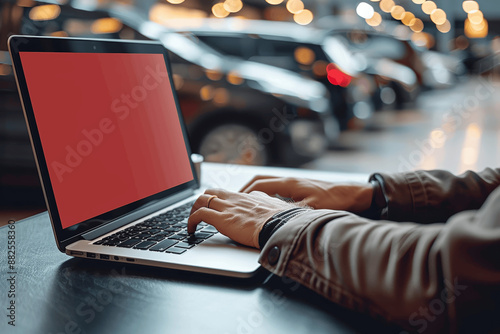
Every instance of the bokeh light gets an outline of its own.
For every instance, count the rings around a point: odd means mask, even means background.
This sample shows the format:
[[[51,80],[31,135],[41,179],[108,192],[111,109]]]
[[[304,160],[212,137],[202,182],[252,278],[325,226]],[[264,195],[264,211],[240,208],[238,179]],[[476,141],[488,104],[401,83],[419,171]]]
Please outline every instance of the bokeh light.
[[[423,12],[426,14],[430,15],[433,11],[437,9],[437,8],[436,4],[432,1],[427,1],[423,3],[421,7]]]
[[[179,90],[183,87],[184,83],[184,81],[183,77],[178,74],[173,74],[172,77],[174,84],[174,85],[177,90]]]
[[[200,90],[200,97],[203,101],[207,101],[211,100],[214,96],[214,94],[215,90],[213,86],[209,85],[204,85]]]
[[[442,25],[437,25],[437,29],[442,33],[446,33],[450,32],[451,28],[451,23],[447,20],[446,19],[445,23],[441,24]]]
[[[351,83],[352,77],[341,70],[335,65],[335,64],[331,63],[327,65],[327,70],[328,80],[331,84],[343,87],[347,87]]]
[[[235,13],[239,11],[243,8],[243,2],[240,0],[225,0],[224,4],[223,2],[224,9],[230,13]]]
[[[244,81],[244,80],[237,72],[233,71],[231,71],[231,72],[227,74],[226,78],[228,82],[234,85],[241,85]]]
[[[464,27],[465,35],[470,38],[485,38],[488,34],[488,24],[486,20],[483,20],[480,24],[476,24],[472,23],[468,18],[467,20],[466,18]]]
[[[479,6],[477,2],[475,1],[464,1],[462,4],[463,10],[467,13],[469,13],[476,10],[479,10]]]
[[[387,13],[390,13],[392,9],[395,5],[394,1],[392,0],[381,0],[381,1],[379,4],[381,10]]]
[[[223,77],[223,73],[219,71],[215,70],[211,70],[207,69],[208,70],[205,70],[206,77],[213,81],[217,81],[221,79]]]
[[[401,21],[403,21],[401,22],[407,26],[409,26],[412,20],[415,19],[415,15],[414,14],[410,12],[406,12],[404,16]]]
[[[356,13],[361,17],[365,19],[369,19],[373,17],[374,13],[374,8],[369,4],[365,2],[360,2],[357,7],[356,9]]]
[[[91,31],[96,34],[115,33],[119,31],[120,31],[123,26],[123,24],[118,20],[114,18],[103,18],[97,20],[93,22],[91,27]]]
[[[212,8],[212,12],[214,16],[218,18],[222,18],[227,17],[230,13],[224,8],[224,4],[222,3],[216,3]]]
[[[65,31],[57,31],[50,33],[50,36],[59,37],[67,37],[69,36],[67,32]]]
[[[302,47],[297,47],[294,52],[294,57],[297,62],[303,65],[310,65],[316,60],[316,56],[314,52],[314,51],[307,47],[301,46]]]
[[[172,4],[180,4],[184,2],[184,0],[168,0],[166,1]]]
[[[468,18],[471,23],[476,24],[480,24],[482,20],[483,22],[484,17],[483,13],[479,10],[475,10],[473,11],[468,13]]]
[[[34,21],[43,21],[52,20],[56,18],[60,15],[61,10],[59,6],[57,5],[41,5],[32,8],[29,13],[29,18]]]
[[[288,0],[286,6],[287,9],[290,13],[295,14],[296,14],[304,10],[304,3],[300,0]]]
[[[324,77],[327,75],[327,71],[326,69],[328,64],[327,62],[322,60],[317,60],[319,61],[314,62],[312,70],[315,76],[320,77]]]
[[[424,24],[423,21],[417,18],[415,18],[411,20],[409,25],[410,29],[414,32],[422,32],[424,28]]]
[[[435,44],[435,40],[432,35],[428,34],[424,32],[414,32],[411,37],[412,42],[416,44],[415,45],[428,48],[428,49],[432,48]]]
[[[399,20],[401,20],[404,16],[406,11],[405,10],[402,6],[397,5],[393,7],[391,11],[391,15],[394,19]]]
[[[266,0],[266,2],[272,5],[277,5],[281,4],[284,0]]]
[[[224,88],[218,88],[216,89],[215,89],[213,97],[213,102],[218,105],[226,105],[229,101],[229,92]]]
[[[309,10],[305,9],[295,14],[293,18],[295,22],[301,25],[307,25],[312,22],[313,18],[314,18],[313,13]]]
[[[437,9],[433,11],[430,16],[432,21],[437,25],[440,25],[445,23],[447,19],[447,17],[445,11],[441,9]]]
[[[372,18],[365,20],[367,24],[373,27],[379,26],[382,22],[382,16],[377,12],[375,12]]]

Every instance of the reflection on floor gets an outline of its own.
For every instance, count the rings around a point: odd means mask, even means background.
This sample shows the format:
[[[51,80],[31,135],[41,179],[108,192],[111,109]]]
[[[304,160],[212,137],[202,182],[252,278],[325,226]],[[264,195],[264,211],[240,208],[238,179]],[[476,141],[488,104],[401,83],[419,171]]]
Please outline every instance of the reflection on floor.
[[[400,172],[418,169],[445,169],[455,173],[460,173],[466,170],[481,170],[487,167],[500,167],[500,82],[482,78],[475,78],[459,84],[452,89],[422,93],[415,109],[396,112],[381,112],[376,114],[375,125],[380,130],[348,132],[341,135],[341,144],[345,149],[331,150],[323,157],[303,167],[312,169],[368,173],[377,172]]]

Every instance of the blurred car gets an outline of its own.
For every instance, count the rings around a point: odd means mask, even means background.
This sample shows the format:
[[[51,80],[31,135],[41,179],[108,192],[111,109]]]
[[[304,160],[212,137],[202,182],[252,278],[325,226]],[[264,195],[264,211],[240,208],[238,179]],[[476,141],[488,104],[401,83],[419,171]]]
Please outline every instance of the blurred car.
[[[378,60],[381,59],[390,60],[409,68],[415,73],[419,88],[415,90],[410,87],[404,87],[405,91],[398,89],[398,97],[404,100],[398,102],[401,104],[414,101],[420,89],[434,89],[447,88],[453,86],[465,72],[465,68],[459,59],[451,55],[447,55],[416,46],[409,37],[401,36],[399,34],[376,31],[370,28],[340,28],[329,29],[329,35],[342,38],[348,44],[350,49],[355,53],[360,53],[370,59]]]
[[[194,36],[201,42],[216,50],[223,55],[277,67],[298,73],[304,78],[308,78],[319,82],[329,91],[334,114],[339,121],[342,129],[352,128],[371,118],[374,110],[371,95],[375,88],[372,77],[363,72],[364,68],[364,62],[350,54],[348,49],[333,37],[325,37],[322,31],[287,22],[277,22],[253,20],[229,19],[196,19],[191,22],[185,21],[181,27],[174,28],[177,32]]]
[[[173,72],[182,112],[187,124],[193,150],[207,157],[209,161],[235,162],[240,163],[297,166],[320,156],[331,142],[335,142],[339,134],[339,123],[332,115],[329,92],[320,84],[286,69],[225,55],[188,35],[178,34],[163,26],[123,9],[109,11],[110,16],[117,18],[146,38],[159,41],[170,51]]]
[[[327,32],[328,35],[337,37],[344,41],[348,46],[351,51],[355,54],[363,55],[377,70],[381,71],[378,82],[380,103],[390,105],[392,101],[397,108],[402,108],[415,101],[421,88],[424,84],[423,75],[425,67],[419,55],[407,41],[401,41],[387,34],[373,31],[358,29],[335,29]],[[392,78],[384,75],[384,71],[392,73]],[[393,66],[393,70],[388,68]]]
[[[423,50],[421,53],[421,58],[427,69],[424,73],[424,82],[427,87],[436,88],[450,88],[460,80],[460,78],[466,74],[466,68],[462,61],[456,56],[449,54],[444,54],[436,51],[428,50]]]

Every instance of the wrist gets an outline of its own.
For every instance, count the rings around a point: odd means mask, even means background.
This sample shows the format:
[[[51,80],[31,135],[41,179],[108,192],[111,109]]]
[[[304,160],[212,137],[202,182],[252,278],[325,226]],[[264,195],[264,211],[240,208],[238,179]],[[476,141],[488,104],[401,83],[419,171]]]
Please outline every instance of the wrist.
[[[359,186],[355,198],[355,207],[351,210],[347,210],[354,213],[364,212],[370,209],[372,204],[375,189],[373,184],[370,181],[367,185]]]

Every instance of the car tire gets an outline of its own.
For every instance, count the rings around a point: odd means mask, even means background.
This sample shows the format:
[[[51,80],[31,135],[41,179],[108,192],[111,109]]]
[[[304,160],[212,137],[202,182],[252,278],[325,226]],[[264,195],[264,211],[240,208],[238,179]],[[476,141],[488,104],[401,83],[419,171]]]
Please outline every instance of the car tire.
[[[250,165],[267,165],[269,161],[270,147],[261,143],[257,131],[253,128],[245,124],[234,122],[219,124],[208,130],[197,140],[196,151],[204,156],[205,161],[225,163],[232,163]]]

